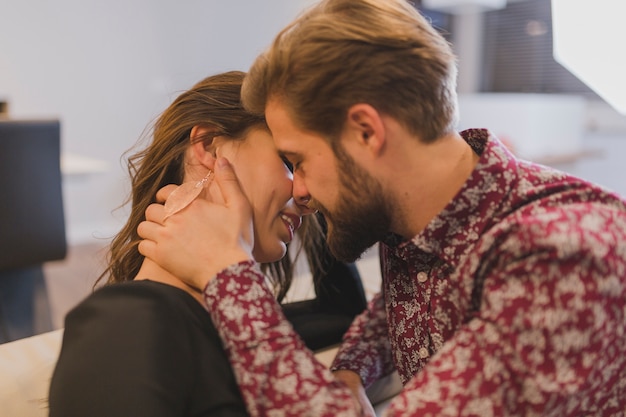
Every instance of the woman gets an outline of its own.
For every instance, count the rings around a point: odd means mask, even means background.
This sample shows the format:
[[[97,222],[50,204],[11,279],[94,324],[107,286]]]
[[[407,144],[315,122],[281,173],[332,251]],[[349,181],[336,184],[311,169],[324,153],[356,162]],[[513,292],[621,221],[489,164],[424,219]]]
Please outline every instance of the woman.
[[[302,216],[311,212],[305,205],[292,200],[292,174],[277,152],[263,119],[246,113],[241,106],[239,94],[244,73],[230,72],[206,78],[176,99],[156,121],[151,145],[129,159],[129,171],[132,181],[132,209],[127,223],[111,243],[108,266],[101,278],[107,278],[107,285],[94,293],[69,313],[66,319],[63,347],[52,379],[49,398],[50,416],[235,416],[247,414],[234,377],[216,330],[201,304],[202,298],[198,292],[138,253],[137,225],[144,219],[144,211],[155,199],[157,191],[168,183],[189,183],[187,194],[173,200],[173,210],[183,209],[187,200],[209,193],[210,173],[217,156],[224,156],[231,162],[252,205],[254,214],[254,257],[260,262],[274,262],[284,257],[288,244],[302,223]],[[288,256],[284,264],[273,263],[269,269],[278,297],[283,297],[292,275]],[[317,230],[313,221],[310,230]]]

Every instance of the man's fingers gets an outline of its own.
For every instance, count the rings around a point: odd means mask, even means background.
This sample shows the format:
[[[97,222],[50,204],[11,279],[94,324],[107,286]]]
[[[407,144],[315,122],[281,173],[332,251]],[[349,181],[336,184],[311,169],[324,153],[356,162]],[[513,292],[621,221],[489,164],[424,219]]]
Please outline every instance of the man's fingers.
[[[146,220],[160,224],[162,225],[165,213],[165,208],[162,204],[154,203],[147,207],[145,212]]]
[[[235,173],[227,159],[220,157],[215,164],[215,178],[220,190],[226,206],[232,206],[241,207],[241,205],[247,203],[247,200],[242,190]]]
[[[167,197],[179,186],[172,184],[163,187],[157,192],[156,197],[157,202],[163,204],[167,199]]]
[[[147,240],[155,241],[157,237],[158,229],[162,227],[160,224],[150,221],[142,221],[137,228],[137,233],[142,239]]]
[[[163,227],[159,224],[149,221],[142,221],[137,228],[137,233],[142,239],[138,244],[138,250],[140,254],[148,258],[152,259],[156,254],[157,248],[157,244],[158,230]]]
[[[152,259],[153,259],[156,249],[156,244],[154,241],[148,240],[141,240],[138,244],[138,249],[139,253],[147,258]]]

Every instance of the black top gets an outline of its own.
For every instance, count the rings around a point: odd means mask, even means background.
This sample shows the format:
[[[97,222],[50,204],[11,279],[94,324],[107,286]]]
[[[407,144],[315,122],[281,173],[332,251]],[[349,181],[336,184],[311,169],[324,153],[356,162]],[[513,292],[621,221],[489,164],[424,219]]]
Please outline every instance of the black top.
[[[208,313],[192,296],[180,289],[167,285],[150,281],[132,281],[104,287],[88,297],[67,315],[61,353],[52,378],[49,397],[50,417],[88,417],[231,416],[248,416],[221,341]]]

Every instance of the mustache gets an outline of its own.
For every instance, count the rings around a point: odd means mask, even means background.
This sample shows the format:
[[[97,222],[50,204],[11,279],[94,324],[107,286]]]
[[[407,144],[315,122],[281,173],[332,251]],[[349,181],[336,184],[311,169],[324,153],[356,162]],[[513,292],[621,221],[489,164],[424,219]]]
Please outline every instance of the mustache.
[[[326,233],[328,225],[332,220],[332,216],[327,208],[322,204],[315,200],[311,199],[311,200],[307,206],[310,209],[316,210],[317,215],[321,217],[323,223],[323,228]]]
[[[307,208],[311,209],[316,210],[326,217],[328,212],[324,206],[316,200],[312,199],[307,203]]]

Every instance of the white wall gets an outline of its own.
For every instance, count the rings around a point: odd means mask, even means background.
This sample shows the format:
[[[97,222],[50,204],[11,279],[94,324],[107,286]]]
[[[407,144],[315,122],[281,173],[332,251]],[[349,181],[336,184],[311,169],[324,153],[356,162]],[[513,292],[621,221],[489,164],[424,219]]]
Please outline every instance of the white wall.
[[[109,168],[103,173],[65,176],[63,189],[68,238],[71,243],[83,242],[98,237],[111,237],[126,219],[123,212],[113,212],[124,200],[128,191],[128,181],[121,155],[135,143],[149,123],[164,109],[177,94],[205,76],[227,70],[247,70],[255,57],[270,43],[276,33],[313,0],[188,0],[184,1],[152,0],[1,0],[0,5],[0,97],[9,102],[9,116],[16,118],[58,117],[62,122],[62,152],[103,160]]]

